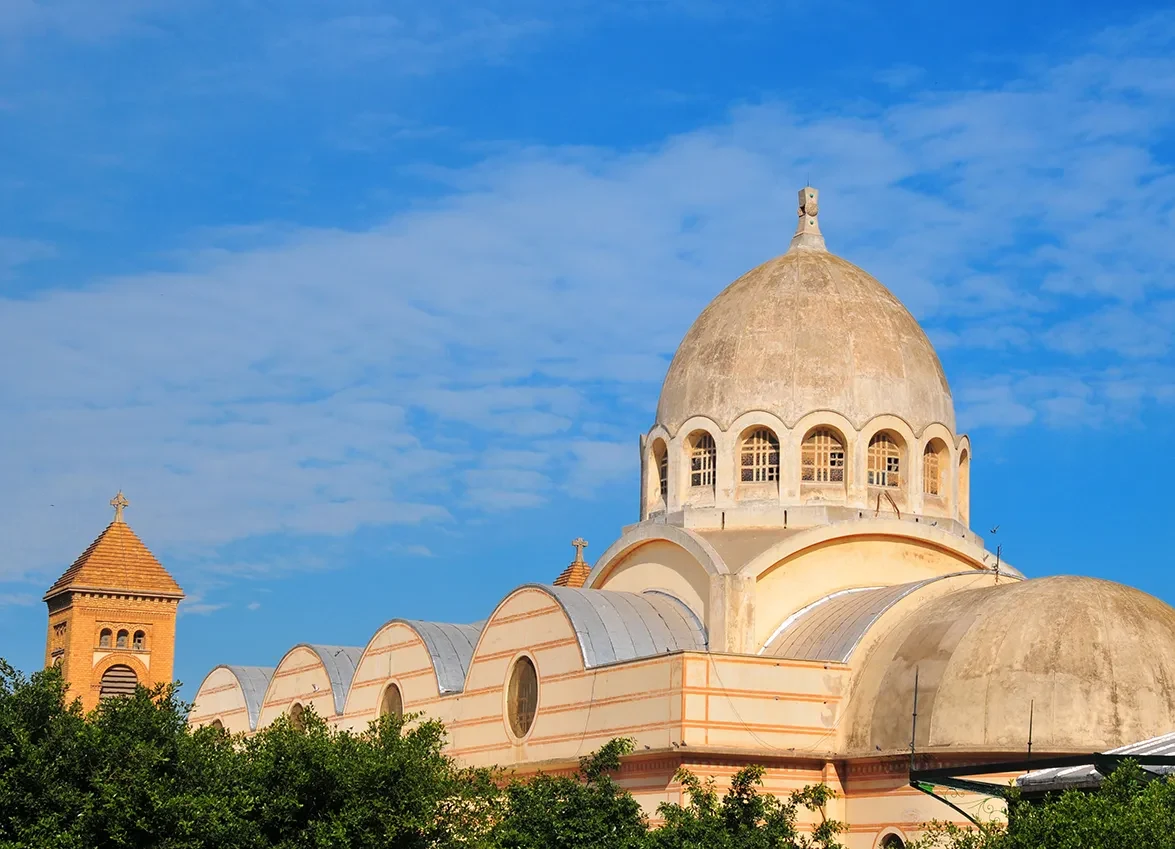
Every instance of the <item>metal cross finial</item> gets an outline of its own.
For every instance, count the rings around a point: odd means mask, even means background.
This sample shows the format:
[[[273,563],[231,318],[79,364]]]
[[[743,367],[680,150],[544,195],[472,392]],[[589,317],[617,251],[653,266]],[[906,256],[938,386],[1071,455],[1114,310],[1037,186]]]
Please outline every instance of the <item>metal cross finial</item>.
[[[588,546],[588,542],[582,538],[578,537],[571,543],[576,550],[575,563],[584,563],[583,554],[583,549]]]
[[[119,523],[124,522],[123,513],[124,509],[128,506],[130,502],[124,495],[120,489],[115,497],[111,499],[110,504],[115,510],[114,522]]]

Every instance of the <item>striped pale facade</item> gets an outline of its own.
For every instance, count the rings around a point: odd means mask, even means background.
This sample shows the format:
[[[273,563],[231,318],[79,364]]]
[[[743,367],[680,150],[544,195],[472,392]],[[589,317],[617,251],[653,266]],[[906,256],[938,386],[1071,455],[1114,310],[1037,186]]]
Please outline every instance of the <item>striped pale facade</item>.
[[[828,252],[819,226],[817,192],[809,187],[799,193],[799,225],[788,252],[743,275],[719,294],[690,329],[669,368],[653,425],[640,439],[640,515],[588,570],[578,538],[576,559],[552,585],[527,584],[510,593],[478,624],[451,624],[395,619],[378,628],[365,647],[294,646],[274,668],[218,666],[197,693],[190,721],[247,733],[310,707],[342,729],[363,729],[383,711],[418,712],[446,723],[449,753],[467,764],[496,764],[523,773],[573,770],[579,758],[616,736],[636,740],[618,778],[655,817],[657,804],[683,798],[673,775],[681,766],[724,784],[742,765],[763,764],[767,790],[780,794],[823,781],[839,794],[822,814],[848,822],[850,849],[903,846],[928,819],[964,821],[960,813],[908,786],[911,741],[921,766],[988,763],[1023,754],[1034,709],[1033,750],[1041,754],[1102,751],[1175,729],[1175,610],[1148,595],[1118,584],[1068,576],[1027,580],[969,529],[972,443],[958,431],[946,375],[926,335],[893,294],[864,271]],[[960,795],[958,807],[997,816],[986,799]],[[918,701],[917,732],[911,740],[914,700]]]

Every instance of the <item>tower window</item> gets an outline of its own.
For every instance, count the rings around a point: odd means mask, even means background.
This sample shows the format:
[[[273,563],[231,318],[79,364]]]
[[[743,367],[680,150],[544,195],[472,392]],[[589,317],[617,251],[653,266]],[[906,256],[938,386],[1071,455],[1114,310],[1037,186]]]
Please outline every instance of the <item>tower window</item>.
[[[109,628],[100,630],[99,641],[99,648],[110,648],[112,644],[112,632]]]
[[[668,479],[668,451],[665,441],[657,438],[652,444],[648,459],[648,481],[647,488],[650,510],[662,510],[667,507],[669,486]]]
[[[142,630],[134,632],[132,644],[133,649],[137,651],[145,651],[145,634]]]
[[[104,699],[112,697],[133,695],[138,682],[136,673],[127,665],[115,665],[107,669],[100,681],[100,698]]]
[[[773,432],[766,428],[758,428],[743,440],[741,451],[741,481],[745,483],[774,482],[779,481],[780,467],[780,459],[778,439]]]
[[[818,428],[810,433],[802,445],[801,470],[801,482],[822,483],[843,483],[845,470],[845,447],[839,435],[827,428]]]
[[[714,439],[709,433],[702,431],[697,433],[691,438],[690,461],[690,488],[713,488],[716,480],[716,445]]]
[[[120,630],[117,635],[116,642],[116,647],[122,649],[128,648],[129,642],[129,633],[125,630]]]
[[[516,737],[523,738],[530,730],[537,712],[538,694],[537,670],[531,660],[526,656],[518,658],[512,669],[507,692],[507,711],[511,729]]]
[[[869,444],[867,478],[869,486],[899,487],[901,483],[901,449],[890,434],[882,432],[874,436]]]

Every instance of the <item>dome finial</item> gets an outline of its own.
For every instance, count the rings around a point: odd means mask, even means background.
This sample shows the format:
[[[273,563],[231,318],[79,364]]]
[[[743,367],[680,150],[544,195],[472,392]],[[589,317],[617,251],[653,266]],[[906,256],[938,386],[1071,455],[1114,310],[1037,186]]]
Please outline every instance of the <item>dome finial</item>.
[[[818,189],[807,186],[799,191],[798,225],[788,250],[803,248],[825,251],[826,246],[818,225]]]

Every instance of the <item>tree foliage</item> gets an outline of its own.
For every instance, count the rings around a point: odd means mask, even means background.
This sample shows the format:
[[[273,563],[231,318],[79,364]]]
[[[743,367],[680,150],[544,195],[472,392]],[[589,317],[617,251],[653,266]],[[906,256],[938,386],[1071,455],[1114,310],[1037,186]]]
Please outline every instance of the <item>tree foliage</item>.
[[[1150,849],[1175,849],[1175,781],[1169,778],[1155,778],[1128,760],[1104,780],[1100,789],[1092,792],[1072,790],[1033,802],[1016,797],[1010,800],[1007,823],[985,823],[975,829],[940,823],[932,824],[924,837],[912,845],[910,849],[1121,849],[1126,846]]]
[[[105,700],[88,715],[68,697],[59,671],[49,668],[26,679],[0,659],[0,849],[328,849],[605,849],[668,849],[706,847],[737,849],[833,848],[840,824],[822,821],[813,834],[796,827],[799,810],[820,811],[832,794],[824,787],[804,788],[785,801],[761,793],[763,769],[754,766],[739,772],[725,796],[686,771],[678,775],[691,801],[686,805],[662,805],[658,814],[665,824],[653,829],[637,801],[613,779],[623,756],[632,753],[632,740],[615,740],[583,759],[574,775],[541,774],[519,780],[491,770],[462,768],[444,754],[445,731],[439,723],[415,718],[384,717],[360,734],[336,730],[308,710],[298,728],[283,718],[251,737],[231,736],[214,727],[191,729],[174,687],[139,688],[134,696]]]

